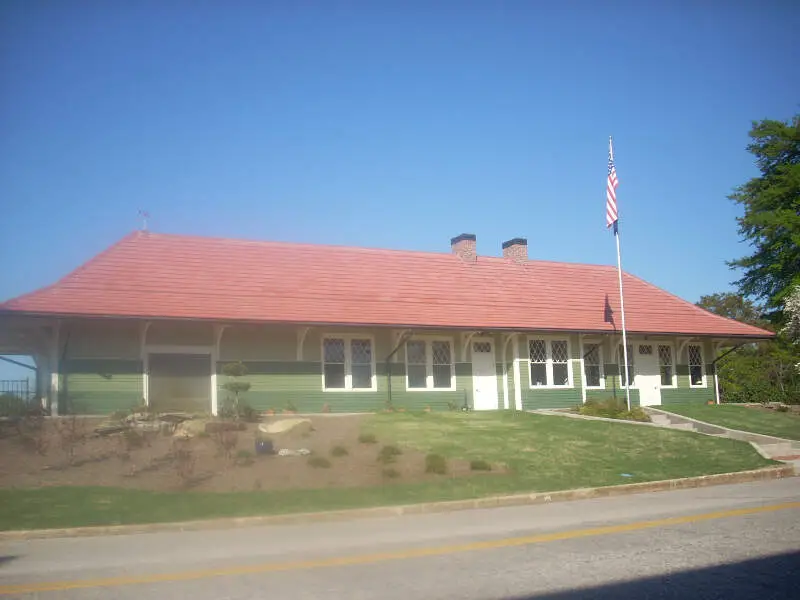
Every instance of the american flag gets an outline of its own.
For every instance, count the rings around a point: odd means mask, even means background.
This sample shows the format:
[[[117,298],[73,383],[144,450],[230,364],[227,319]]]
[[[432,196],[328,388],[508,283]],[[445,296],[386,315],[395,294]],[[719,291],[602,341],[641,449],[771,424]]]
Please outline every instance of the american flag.
[[[618,217],[616,195],[616,189],[618,185],[617,173],[614,165],[613,148],[611,137],[609,140],[609,148],[608,171],[606,197],[607,195],[607,227],[614,225],[616,234]]]

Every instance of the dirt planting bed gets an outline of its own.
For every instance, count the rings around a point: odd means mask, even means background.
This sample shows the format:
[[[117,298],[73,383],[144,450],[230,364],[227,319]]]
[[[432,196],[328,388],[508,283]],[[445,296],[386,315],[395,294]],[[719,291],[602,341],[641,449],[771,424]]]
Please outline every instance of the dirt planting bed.
[[[188,440],[176,434],[174,430],[120,432],[102,435],[94,433],[100,421],[89,418],[49,418],[22,428],[7,424],[0,428],[0,486],[27,488],[50,486],[109,486],[160,491],[187,489],[218,492],[372,486],[386,484],[430,481],[473,474],[468,461],[447,459],[447,475],[426,473],[426,455],[412,448],[400,447],[401,453],[382,461],[378,458],[393,441],[379,439],[372,443],[359,442],[364,416],[319,415],[310,417],[311,425],[275,435],[258,434],[256,423],[241,423],[222,432],[193,434]],[[267,436],[275,448],[272,454],[257,454],[256,440]],[[267,419],[267,423],[283,419],[276,415]],[[290,456],[280,456],[279,449]]]

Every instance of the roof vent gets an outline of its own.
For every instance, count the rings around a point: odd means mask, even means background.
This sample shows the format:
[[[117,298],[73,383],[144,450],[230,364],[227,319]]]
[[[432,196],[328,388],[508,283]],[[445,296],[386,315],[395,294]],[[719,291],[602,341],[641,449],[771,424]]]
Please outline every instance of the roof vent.
[[[459,257],[466,262],[475,262],[477,258],[476,245],[476,235],[472,234],[464,233],[451,239],[451,247],[452,253]]]
[[[514,238],[502,243],[503,257],[517,262],[525,262],[528,260],[527,241],[525,238],[519,238]]]

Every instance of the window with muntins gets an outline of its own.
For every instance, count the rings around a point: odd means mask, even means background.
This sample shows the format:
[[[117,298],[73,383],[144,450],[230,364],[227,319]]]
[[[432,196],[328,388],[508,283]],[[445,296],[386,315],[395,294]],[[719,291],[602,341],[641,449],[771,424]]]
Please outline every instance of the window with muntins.
[[[668,387],[674,386],[674,368],[672,347],[669,345],[658,345],[658,352],[661,381],[661,385]]]
[[[411,390],[418,389],[454,389],[454,364],[452,358],[452,342],[448,340],[411,340],[406,343],[407,388]]]
[[[567,340],[551,339],[529,339],[530,383],[531,387],[549,386],[554,387],[568,387],[570,383],[569,345]]]
[[[372,339],[354,336],[350,337],[327,337],[323,339],[323,389],[328,390],[370,390],[375,389],[374,367],[372,344]]]
[[[588,343],[584,345],[584,376],[587,388],[595,388],[604,387],[603,380],[601,350],[600,344],[596,343]]]
[[[690,386],[695,387],[704,387],[704,381],[702,347],[699,345],[687,345],[687,351],[690,380]]]

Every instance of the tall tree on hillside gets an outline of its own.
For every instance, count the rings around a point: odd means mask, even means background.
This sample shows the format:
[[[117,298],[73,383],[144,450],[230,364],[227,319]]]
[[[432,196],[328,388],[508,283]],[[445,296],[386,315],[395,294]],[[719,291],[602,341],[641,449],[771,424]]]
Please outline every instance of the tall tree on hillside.
[[[754,249],[752,254],[733,261],[729,265],[743,270],[743,276],[737,281],[740,291],[746,296],[761,299],[772,312],[771,319],[781,322],[783,304],[794,285],[800,284],[800,113],[788,121],[765,120],[754,123],[749,134],[752,140],[747,149],[756,157],[756,163],[761,173],[736,189],[729,198],[744,207],[744,215],[738,219],[739,232]]]

